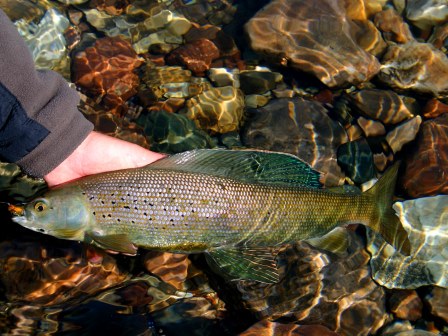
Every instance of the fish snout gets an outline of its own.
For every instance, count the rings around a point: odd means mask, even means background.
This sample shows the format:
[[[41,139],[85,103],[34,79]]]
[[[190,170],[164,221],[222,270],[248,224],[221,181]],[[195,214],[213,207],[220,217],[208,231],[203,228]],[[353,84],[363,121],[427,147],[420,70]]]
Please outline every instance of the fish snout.
[[[23,216],[25,212],[25,207],[23,206],[10,204],[8,207],[9,212],[13,215],[16,216]]]

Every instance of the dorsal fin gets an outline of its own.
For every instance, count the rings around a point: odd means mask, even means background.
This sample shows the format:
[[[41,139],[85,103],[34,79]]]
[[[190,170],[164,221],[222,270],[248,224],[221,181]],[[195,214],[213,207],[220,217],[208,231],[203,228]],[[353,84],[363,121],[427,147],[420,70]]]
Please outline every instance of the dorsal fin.
[[[313,169],[306,163],[302,161],[295,156],[290,154],[257,150],[235,150],[213,149],[198,149],[173,155],[155,162],[145,167],[148,169],[161,169],[199,173],[235,179],[246,182],[268,184],[317,188],[321,188],[320,178],[321,174]]]

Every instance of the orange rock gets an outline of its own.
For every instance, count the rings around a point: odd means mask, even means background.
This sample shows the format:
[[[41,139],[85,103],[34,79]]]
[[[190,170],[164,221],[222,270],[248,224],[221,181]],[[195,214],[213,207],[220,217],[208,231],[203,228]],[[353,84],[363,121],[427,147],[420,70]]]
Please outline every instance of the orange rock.
[[[72,72],[72,80],[90,95],[94,97],[101,97],[103,101],[107,106],[114,107],[124,104],[124,102],[137,93],[137,87],[139,83],[139,78],[133,71],[144,62],[137,55],[129,43],[118,37],[106,37],[96,41],[93,47],[86,48],[85,50],[77,53],[73,59]]]
[[[384,38],[388,41],[392,41],[398,43],[406,43],[414,39],[407,23],[406,24],[402,18],[393,8],[389,8],[375,14],[374,19],[375,24],[383,33]]]
[[[390,309],[396,316],[398,318],[406,320],[415,321],[422,317],[422,313],[423,305],[422,301],[415,290],[395,290],[392,294],[389,300],[390,305]]]
[[[257,13],[246,25],[246,30],[249,36],[252,49],[267,56],[281,65],[286,65],[313,74],[327,86],[334,87],[366,82],[379,71],[380,65],[376,58],[362,49],[352,37],[352,20],[347,16],[343,0],[319,0],[315,1],[297,0],[274,0]]]
[[[407,194],[413,198],[448,193],[448,114],[446,113],[434,119],[431,119],[423,123],[418,137],[416,147],[412,154],[406,159],[405,170],[402,180],[403,187]]]
[[[438,117],[440,115],[448,112],[448,105],[443,103],[436,99],[430,99],[423,108],[422,112],[424,117],[429,119]]]
[[[241,336],[271,336],[275,335],[280,336],[338,336],[338,334],[321,325],[298,325],[293,323],[287,324],[280,323],[263,320],[255,324],[245,331],[238,335]]]
[[[173,65],[184,65],[196,75],[201,75],[209,69],[212,61],[220,56],[219,50],[214,43],[207,39],[200,39],[186,44],[174,50],[165,57],[167,63]]]

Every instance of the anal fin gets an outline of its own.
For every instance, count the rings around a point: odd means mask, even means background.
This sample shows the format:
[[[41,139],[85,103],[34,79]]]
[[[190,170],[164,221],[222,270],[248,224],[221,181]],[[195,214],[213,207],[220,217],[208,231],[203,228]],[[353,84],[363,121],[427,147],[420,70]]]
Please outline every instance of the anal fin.
[[[274,252],[272,248],[264,247],[251,248],[243,247],[236,247],[234,248],[228,248],[216,249],[209,251],[206,255],[207,263],[218,273],[222,273],[231,279],[250,280],[266,283],[276,283],[279,281],[279,277],[276,258],[276,251]]]
[[[306,242],[315,247],[328,251],[332,252],[339,255],[347,251],[349,243],[349,237],[348,233],[346,229],[342,227],[337,227],[321,237],[307,239]]]

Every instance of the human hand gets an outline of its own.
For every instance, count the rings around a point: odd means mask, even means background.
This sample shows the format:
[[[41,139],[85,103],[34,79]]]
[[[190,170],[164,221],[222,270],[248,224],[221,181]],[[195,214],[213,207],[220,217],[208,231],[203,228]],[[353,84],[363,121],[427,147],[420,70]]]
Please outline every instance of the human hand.
[[[144,166],[165,156],[159,153],[153,152],[135,144],[121,140],[93,131],[87,137],[73,153],[64,161],[52,171],[43,177],[49,186],[53,186],[84,176],[103,172],[128,168],[134,168]]]

